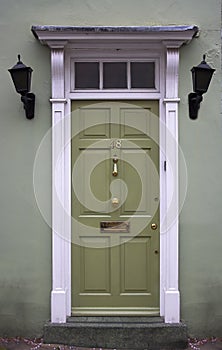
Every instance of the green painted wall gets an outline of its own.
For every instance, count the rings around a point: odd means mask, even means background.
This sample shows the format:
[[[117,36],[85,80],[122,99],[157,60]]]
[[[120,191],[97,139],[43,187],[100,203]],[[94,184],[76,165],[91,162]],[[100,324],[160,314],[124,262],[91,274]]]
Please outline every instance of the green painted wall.
[[[222,218],[221,214],[222,202],[222,164],[221,160],[222,142],[221,90],[221,42],[219,29],[220,13],[219,8],[217,13],[212,14],[214,18],[213,25],[210,29],[210,23],[199,20],[201,30],[200,37],[196,39],[187,47],[181,50],[181,67],[180,71],[182,78],[180,84],[180,94],[181,98],[179,130],[180,134],[180,144],[185,156],[188,174],[188,182],[187,197],[180,216],[180,279],[182,315],[189,326],[191,334],[206,335],[222,335],[221,325],[222,319],[222,304],[221,300],[222,288]],[[198,121],[192,121],[187,118],[187,93],[189,89],[190,76],[188,72],[190,67],[200,61],[198,55],[207,52],[207,60],[212,67],[216,68],[217,72],[213,79],[208,92],[205,96],[200,108]],[[183,184],[183,176],[181,176],[181,187]]]
[[[38,336],[42,335],[42,325],[50,316],[51,260],[51,231],[42,218],[36,203],[32,183],[33,166],[35,155],[42,138],[51,125],[50,98],[50,60],[49,49],[41,45],[33,36],[30,30],[32,24],[89,25],[154,25],[197,24],[201,29],[200,37],[181,49],[180,112],[179,129],[181,146],[186,159],[188,174],[188,192],[180,217],[180,277],[182,318],[188,323],[190,334],[197,335],[222,335],[221,323],[222,319],[222,257],[222,228],[222,188],[221,184],[222,172],[222,130],[220,108],[221,79],[220,70],[220,0],[136,0],[12,0],[0,0],[0,41],[1,45],[0,64],[0,172],[1,176],[0,189],[1,202],[0,223],[0,334],[15,335]],[[203,101],[197,122],[188,119],[187,95],[191,90],[190,68],[199,63],[203,53],[207,53],[208,61],[217,70],[209,90]],[[21,53],[24,64],[33,66],[33,90],[36,95],[36,117],[31,122],[25,119],[23,107],[12,85],[7,69],[14,65],[17,53]],[[51,203],[50,198],[50,171],[51,161],[50,147],[43,164],[46,209],[50,210]],[[181,174],[181,187],[183,184],[183,174]]]

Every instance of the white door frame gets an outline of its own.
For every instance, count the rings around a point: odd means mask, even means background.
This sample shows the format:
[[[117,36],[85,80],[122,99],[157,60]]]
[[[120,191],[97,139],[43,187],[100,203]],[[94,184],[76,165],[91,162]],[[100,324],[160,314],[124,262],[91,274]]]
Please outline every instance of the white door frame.
[[[47,44],[51,48],[52,96],[50,100],[52,104],[52,257],[52,266],[51,319],[51,323],[65,323],[67,316],[71,316],[71,150],[70,146],[71,126],[70,118],[71,110],[71,101],[77,99],[99,100],[116,99],[159,99],[160,127],[160,243],[160,313],[166,323],[180,323],[180,293],[178,287],[178,274],[179,266],[178,243],[179,238],[178,221],[179,200],[178,177],[178,104],[180,100],[178,96],[179,49],[184,43],[188,43],[197,32],[198,28],[194,26],[146,27],[71,27],[33,26],[32,30],[34,34],[43,44]],[[124,56],[129,58],[137,56],[150,58],[154,54],[159,60],[159,90],[150,92],[105,92],[101,91],[87,92],[76,92],[71,89],[72,71],[71,62],[73,58],[80,57],[115,57],[115,52],[120,46]]]

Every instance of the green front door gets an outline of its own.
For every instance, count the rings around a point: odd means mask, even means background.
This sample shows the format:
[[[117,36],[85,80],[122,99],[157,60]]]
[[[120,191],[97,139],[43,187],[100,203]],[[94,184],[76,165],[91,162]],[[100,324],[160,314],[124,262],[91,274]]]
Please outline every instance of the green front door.
[[[159,315],[159,178],[158,174],[159,162],[158,133],[158,101],[127,101],[107,102],[80,101],[73,102],[72,109],[72,260],[71,268],[72,290],[72,315]]]

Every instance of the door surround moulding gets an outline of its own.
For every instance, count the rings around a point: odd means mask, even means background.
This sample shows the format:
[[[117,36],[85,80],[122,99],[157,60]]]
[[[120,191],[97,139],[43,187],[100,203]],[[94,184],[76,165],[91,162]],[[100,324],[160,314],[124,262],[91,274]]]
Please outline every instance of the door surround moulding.
[[[51,50],[51,64],[52,96],[50,100],[52,104],[52,281],[51,304],[51,323],[65,323],[67,318],[71,313],[71,221],[71,179],[71,150],[69,142],[71,133],[70,118],[65,117],[71,115],[71,101],[75,99],[159,99],[160,131],[160,149],[165,151],[160,153],[160,220],[170,221],[168,210],[170,206],[174,217],[172,224],[167,226],[166,231],[160,233],[160,312],[166,323],[180,323],[180,293],[178,287],[179,256],[178,251],[179,232],[178,225],[178,132],[178,104],[180,100],[178,94],[179,50],[182,45],[190,42],[198,32],[198,28],[194,26],[126,27],[75,27],[53,26],[32,26],[32,32],[42,43],[48,45]],[[141,52],[142,57],[149,57],[149,47],[160,59],[160,92],[146,92],[142,93],[126,92],[120,95],[117,90],[112,93],[96,92],[75,93],[70,91],[70,57],[75,57],[76,53],[86,52],[89,57],[96,51],[98,56],[106,49],[108,53],[121,47],[123,54],[133,57]],[[167,160],[172,165],[170,170],[162,165]],[[65,216],[63,208],[69,214]],[[172,145],[172,136],[175,141]],[[60,236],[58,232],[64,233]]]

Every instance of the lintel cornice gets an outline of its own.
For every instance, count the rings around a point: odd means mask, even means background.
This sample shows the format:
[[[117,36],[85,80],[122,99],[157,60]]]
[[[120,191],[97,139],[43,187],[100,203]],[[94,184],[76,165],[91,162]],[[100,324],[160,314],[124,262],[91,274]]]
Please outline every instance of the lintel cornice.
[[[79,26],[59,26],[47,25],[43,26],[37,25],[33,25],[31,29],[34,35],[40,42],[49,46],[49,47],[54,46],[57,41],[58,45],[61,41],[62,45],[66,41],[67,45],[84,41],[98,41],[107,40],[113,43],[114,41],[119,42],[122,40],[129,41],[154,42],[162,42],[166,41],[169,43],[175,41],[181,44],[187,43],[198,34],[199,30],[196,25],[180,26],[85,26],[87,27]]]

